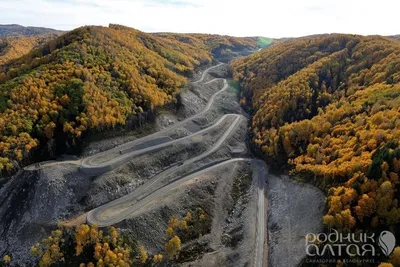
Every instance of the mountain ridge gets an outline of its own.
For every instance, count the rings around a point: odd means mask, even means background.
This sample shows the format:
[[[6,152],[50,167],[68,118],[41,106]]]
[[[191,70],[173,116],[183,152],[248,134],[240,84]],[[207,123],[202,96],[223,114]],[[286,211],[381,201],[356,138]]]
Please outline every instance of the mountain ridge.
[[[45,34],[51,34],[49,33],[58,34],[65,32],[63,31],[62,31],[54,29],[42,27],[37,27],[29,26],[25,27],[18,24],[0,24],[0,39],[1,37],[10,36],[35,36]]]

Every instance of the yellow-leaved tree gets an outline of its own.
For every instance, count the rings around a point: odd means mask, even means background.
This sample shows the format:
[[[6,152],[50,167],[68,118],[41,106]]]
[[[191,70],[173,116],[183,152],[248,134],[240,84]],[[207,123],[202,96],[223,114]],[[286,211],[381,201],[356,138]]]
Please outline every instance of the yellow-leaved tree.
[[[57,263],[63,266],[96,266],[100,267],[104,266],[129,267],[135,264],[139,265],[147,260],[147,251],[145,255],[146,259],[144,260],[145,247],[140,247],[140,261],[135,260],[135,252],[124,240],[117,229],[113,227],[101,231],[97,226],[93,225],[82,224],[75,229],[63,228],[52,231],[51,235],[35,245],[31,249],[31,254],[38,258],[38,265],[41,267],[47,267]]]

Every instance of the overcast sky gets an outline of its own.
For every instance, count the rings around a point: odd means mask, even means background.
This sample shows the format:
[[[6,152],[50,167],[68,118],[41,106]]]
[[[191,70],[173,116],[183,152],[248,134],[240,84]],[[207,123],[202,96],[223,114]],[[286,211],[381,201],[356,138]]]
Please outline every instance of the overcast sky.
[[[173,32],[195,32],[224,34],[238,36],[295,37],[320,33],[337,33],[376,34],[387,35],[400,34],[398,15],[400,11],[400,0],[382,0],[378,1],[364,0],[292,0],[195,0],[0,0],[0,24],[20,24],[26,26],[40,26],[66,30],[70,30],[83,25],[102,25],[106,26],[110,23],[115,23],[133,27],[146,32],[164,31]]]

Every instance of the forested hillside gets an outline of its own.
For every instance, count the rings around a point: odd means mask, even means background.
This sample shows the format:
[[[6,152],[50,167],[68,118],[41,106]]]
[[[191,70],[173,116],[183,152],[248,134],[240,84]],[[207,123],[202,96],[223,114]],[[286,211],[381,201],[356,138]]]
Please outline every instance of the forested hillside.
[[[190,34],[168,33],[156,33],[155,35],[162,38],[163,42],[181,42],[189,44],[202,50],[206,50],[210,52],[214,55],[220,56],[227,55],[232,53],[232,49],[236,50],[247,49],[254,49],[260,47],[269,46],[259,41],[268,38],[252,37],[248,37],[240,38],[228,36],[215,35],[211,34]],[[272,38],[270,41],[272,42]]]
[[[82,135],[90,129],[99,130],[126,124],[129,115],[129,123],[136,124],[144,118],[146,113],[158,106],[162,106],[175,101],[175,96],[187,82],[187,78],[198,66],[212,62],[213,58],[212,50],[222,44],[234,48],[243,46],[257,48],[257,39],[240,39],[211,35],[207,36],[170,34],[154,35],[118,25],[110,25],[110,27],[82,27],[50,41],[19,58],[8,61],[0,66],[0,134],[2,138],[0,145],[0,169],[11,171],[22,162],[29,163],[30,155],[35,148],[45,146],[51,150],[57,145],[73,146]]]
[[[365,37],[339,34],[308,37],[280,43],[270,48],[234,62],[231,67],[235,79],[241,82],[243,89],[241,103],[251,107],[254,113],[251,126],[251,138],[257,149],[268,159],[283,159],[289,163],[293,173],[311,178],[328,192],[328,211],[323,221],[326,225],[344,229],[355,229],[365,227],[394,226],[400,222],[400,212],[398,204],[399,188],[400,149],[398,143],[400,136],[400,43],[389,38],[376,36]]]
[[[56,38],[59,34],[43,34],[45,35],[32,36],[28,37],[18,36],[6,37],[0,38],[0,65],[5,64],[7,61],[18,58],[30,52],[32,49],[37,48],[41,45],[50,40]]]

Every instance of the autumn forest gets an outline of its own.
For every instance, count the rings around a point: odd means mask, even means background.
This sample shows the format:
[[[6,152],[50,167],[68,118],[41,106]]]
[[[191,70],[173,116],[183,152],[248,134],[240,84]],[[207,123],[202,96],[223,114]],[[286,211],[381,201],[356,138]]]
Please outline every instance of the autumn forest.
[[[376,36],[365,37],[353,35],[342,35],[335,34],[301,38],[276,45],[264,51],[236,61],[232,64],[232,71],[235,79],[241,82],[244,88],[240,102],[251,109],[254,114],[251,124],[251,139],[256,149],[268,162],[286,162],[292,174],[317,184],[326,192],[328,209],[323,221],[326,226],[349,231],[372,228],[376,229],[390,227],[394,232],[400,221],[399,197],[400,137],[400,42],[389,38]]]
[[[111,23],[109,27],[86,26],[67,32],[25,28],[23,34],[0,35],[0,185],[2,186],[26,166],[67,154],[77,155],[76,150],[92,135],[137,130],[155,120],[157,114],[169,109],[178,110],[181,105],[181,93],[193,87],[190,81],[211,69],[223,59],[234,54],[220,70],[208,76],[203,85],[210,85],[220,79],[228,86],[234,87],[238,112],[249,120],[243,124],[243,147],[249,147],[247,156],[271,167],[272,171],[290,177],[293,181],[310,184],[320,192],[324,215],[315,219],[325,231],[335,229],[345,233],[375,232],[389,230],[399,237],[400,232],[400,36],[366,36],[347,34],[326,34],[277,40],[263,37],[235,37],[206,34],[149,33]],[[31,247],[31,257],[41,266],[153,266],[168,259],[177,259],[182,245],[211,234],[215,223],[210,211],[199,207],[180,215],[170,217],[165,232],[167,239],[161,250],[154,254],[113,227],[104,228],[82,223],[74,229],[59,225],[47,232],[46,237]],[[382,266],[400,266],[400,246],[393,253]],[[85,213],[94,208],[87,203],[96,193],[78,200]],[[183,160],[165,165],[160,171],[183,167]],[[105,196],[110,193],[108,180],[101,184],[105,176],[98,183]],[[118,186],[114,193],[129,194],[137,188],[133,187],[121,193]],[[0,265],[9,263],[11,259],[7,254]],[[112,201],[113,197],[98,200],[103,204]],[[247,50],[247,57],[234,51]],[[122,149],[118,151],[112,157],[123,156]],[[157,177],[158,173],[152,169],[151,174]],[[227,152],[230,160],[236,156]],[[129,170],[137,174],[132,164]],[[244,199],[238,199],[240,203],[247,205]],[[233,115],[224,110],[222,115]],[[10,30],[20,30],[15,25]],[[135,203],[142,199],[135,196]]]

